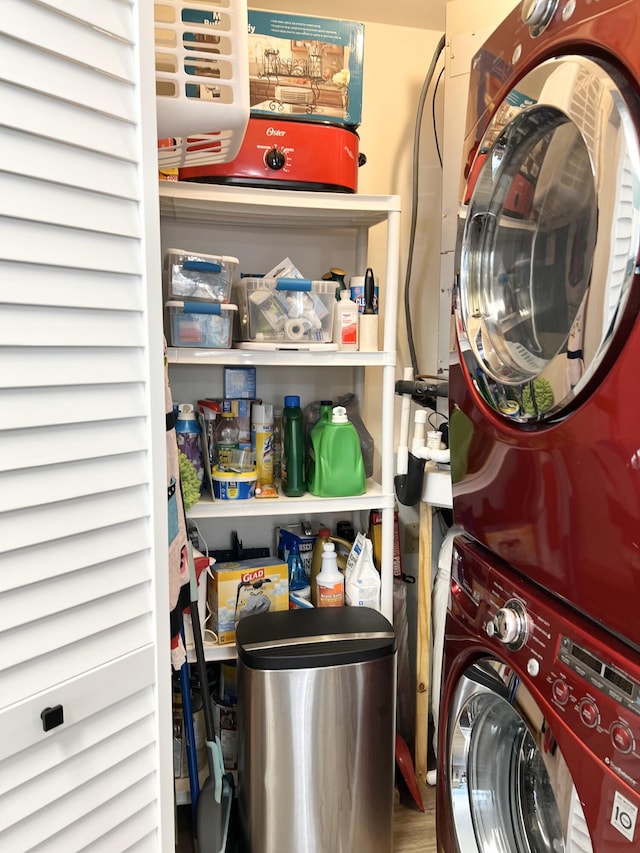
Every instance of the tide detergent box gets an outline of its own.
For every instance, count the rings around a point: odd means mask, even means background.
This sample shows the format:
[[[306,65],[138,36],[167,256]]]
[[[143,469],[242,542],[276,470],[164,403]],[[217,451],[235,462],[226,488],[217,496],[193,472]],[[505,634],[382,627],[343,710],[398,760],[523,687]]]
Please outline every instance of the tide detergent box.
[[[212,567],[213,576],[210,583],[209,600],[211,615],[211,628],[217,635],[219,644],[235,643],[236,625],[242,619],[258,613],[289,609],[288,566],[282,560],[272,557],[265,557],[238,561],[218,563]]]

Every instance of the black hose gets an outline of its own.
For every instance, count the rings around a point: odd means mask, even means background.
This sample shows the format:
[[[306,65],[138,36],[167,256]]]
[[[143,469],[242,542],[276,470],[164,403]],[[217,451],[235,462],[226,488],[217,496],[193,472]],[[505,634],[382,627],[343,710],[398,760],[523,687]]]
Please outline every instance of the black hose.
[[[398,501],[405,506],[414,506],[420,499],[423,490],[424,468],[426,460],[415,456],[410,451],[408,454],[408,466],[407,473],[402,475],[396,475],[394,479],[395,490]]]

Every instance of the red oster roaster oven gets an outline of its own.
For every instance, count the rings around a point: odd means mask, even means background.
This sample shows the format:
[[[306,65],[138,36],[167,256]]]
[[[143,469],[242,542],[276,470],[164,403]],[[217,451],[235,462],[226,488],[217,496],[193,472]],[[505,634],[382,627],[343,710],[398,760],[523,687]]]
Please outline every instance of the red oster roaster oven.
[[[328,122],[306,122],[295,119],[264,117],[250,117],[244,139],[237,157],[229,163],[186,167],[179,170],[179,180],[261,187],[356,193],[357,189],[357,171],[366,159],[358,152],[359,138],[354,129]]]

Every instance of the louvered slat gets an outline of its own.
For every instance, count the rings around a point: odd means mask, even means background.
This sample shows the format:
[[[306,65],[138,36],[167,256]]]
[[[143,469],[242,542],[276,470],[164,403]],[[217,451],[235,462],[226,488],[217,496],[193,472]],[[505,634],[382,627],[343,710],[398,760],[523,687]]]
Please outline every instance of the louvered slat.
[[[104,311],[77,310],[66,307],[61,309],[29,306],[27,313],[21,306],[6,306],[2,320],[3,327],[0,337],[1,344],[11,346],[24,344],[25,336],[25,326],[28,325],[27,334],[41,346],[46,347],[66,345],[71,340],[76,347],[102,347],[111,345],[115,336],[122,335],[121,339],[129,345],[138,343],[144,340],[140,314],[125,311],[108,313]]]
[[[64,7],[69,4],[25,2],[18,0],[3,0],[3,12],[7,19],[3,23],[3,31],[14,38],[29,38],[30,46],[27,51],[31,61],[36,62],[40,51],[59,54],[65,61],[68,57],[75,63],[80,63],[120,80],[132,82],[135,78],[133,53],[125,42],[120,40],[124,39],[130,20],[123,3],[114,2],[94,5],[113,12],[120,7],[123,16],[108,14],[101,17],[101,23],[96,25],[95,11],[93,21],[89,21],[81,11],[75,18],[68,15]],[[39,88],[46,91],[47,82],[43,78]],[[115,22],[116,32],[109,30]],[[128,34],[133,32],[129,27]]]
[[[115,526],[139,518],[145,518],[148,513],[146,488],[139,487],[117,492],[93,495],[60,505],[50,504],[45,513],[37,506],[28,510],[0,514],[0,556],[17,549],[26,549],[34,545],[81,534],[85,532],[102,528],[117,539],[118,531]]]
[[[39,388],[37,406],[34,405],[33,392],[31,388],[25,390],[10,388],[4,394],[0,394],[0,416],[7,426],[13,429],[25,429],[31,427],[40,427],[44,422],[53,425],[74,422],[84,422],[142,417],[146,411],[143,390],[134,383],[128,384],[116,383],[112,385],[105,385],[45,387]],[[78,350],[78,358],[82,357],[81,350]],[[108,362],[108,353],[104,358]]]
[[[5,129],[0,140],[0,153],[4,158],[9,157],[15,176],[30,176],[40,182],[48,181],[57,189],[62,184],[93,192],[103,192],[115,198],[121,197],[125,199],[130,196],[132,184],[131,177],[135,172],[135,163],[123,162],[116,151],[105,151],[99,160],[99,169],[96,150],[84,150],[75,146],[49,138],[40,138],[17,130]]]
[[[78,349],[60,346],[17,348],[12,352],[5,348],[3,352],[5,356],[10,356],[19,366],[14,375],[6,377],[4,385],[8,388],[39,388],[52,385],[77,385],[96,386],[101,382],[105,384],[114,383],[121,385],[125,383],[144,382],[145,372],[139,350],[127,344],[121,348],[110,348],[108,353],[97,347],[83,348],[82,359],[78,358]],[[33,462],[32,454],[38,452],[38,448],[34,446],[29,454],[29,458],[23,457],[22,462],[27,465]],[[105,376],[103,362],[107,354],[109,360],[109,374]],[[81,441],[82,437],[78,434],[74,439]],[[4,453],[0,450],[0,460]],[[116,426],[110,423],[110,428]],[[100,453],[100,447],[95,448]]]
[[[119,198],[74,187],[56,185],[48,181],[29,179],[19,176],[0,176],[0,211],[5,216],[38,221],[68,228],[81,229],[136,239],[140,233],[139,211],[135,200]],[[74,266],[74,259],[71,255],[67,260],[67,266]]]
[[[0,253],[4,259],[40,264],[49,264],[60,267],[76,269],[102,270],[112,273],[142,274],[144,270],[140,265],[140,241],[88,230],[82,231],[36,222],[6,218],[0,220]]]
[[[0,100],[5,115],[11,115],[14,128],[32,134],[36,137],[75,145],[81,151],[102,152],[120,159],[127,158],[135,141],[135,127],[123,121],[114,122],[111,116],[102,114],[98,109],[83,108],[75,113],[73,122],[69,123],[69,108],[65,102],[51,99],[38,92],[15,85],[0,82]],[[130,95],[126,90],[123,94],[126,100]],[[82,86],[82,80],[77,80],[78,84]]]
[[[112,422],[97,422],[81,424],[66,424],[59,426],[0,434],[0,462],[6,470],[25,469],[45,465],[49,466],[80,459],[87,459],[99,457],[110,457],[117,454],[128,454],[145,448],[147,437],[139,418]]]
[[[130,607],[120,613],[120,619],[110,619],[107,625],[103,620],[95,626],[96,631],[92,632],[89,625],[85,627],[84,636],[79,635],[84,621],[78,618],[81,614],[71,612],[67,616],[75,617],[76,627],[70,634],[70,643],[59,645],[65,634],[65,623],[59,616],[55,621],[55,642],[49,654],[49,636],[45,630],[48,625],[43,622],[31,634],[18,630],[13,632],[23,642],[28,643],[33,657],[16,666],[9,679],[6,672],[2,672],[3,686],[3,700],[12,704],[19,702],[22,697],[33,695],[34,689],[51,690],[61,681],[75,677],[77,673],[85,673],[88,661],[95,667],[102,666],[130,652],[131,648],[140,648],[141,636],[151,636],[151,627],[148,615],[144,613],[135,615]],[[125,596],[112,596],[112,604],[125,603]],[[85,615],[91,612],[91,608],[86,608]]]
[[[0,261],[0,301],[9,304],[70,306],[78,308],[100,308],[121,310],[125,304],[132,310],[143,310],[144,305],[134,276],[102,270],[60,268],[36,264],[32,262],[28,265],[7,261]]]
[[[29,546],[27,554],[18,549],[2,556],[2,572],[0,576],[0,593],[23,587],[30,588],[33,584],[121,558],[139,549],[146,551],[151,545],[150,531],[145,517],[118,524],[118,535],[114,537],[111,527],[104,526],[73,536]]]

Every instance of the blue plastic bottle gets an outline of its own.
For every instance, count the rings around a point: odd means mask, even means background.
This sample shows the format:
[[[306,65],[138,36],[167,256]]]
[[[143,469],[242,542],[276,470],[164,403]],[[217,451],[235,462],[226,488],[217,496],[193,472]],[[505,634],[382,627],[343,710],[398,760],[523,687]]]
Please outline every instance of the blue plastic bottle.
[[[296,594],[299,597],[309,600],[311,596],[310,586],[308,580],[299,551],[298,543],[294,539],[291,543],[289,554],[287,559],[288,567],[289,591]]]

